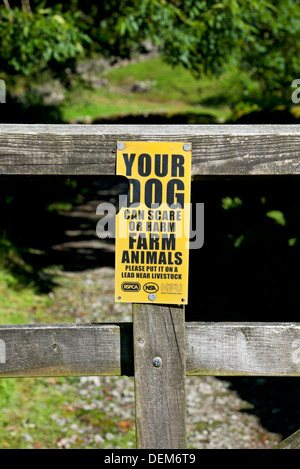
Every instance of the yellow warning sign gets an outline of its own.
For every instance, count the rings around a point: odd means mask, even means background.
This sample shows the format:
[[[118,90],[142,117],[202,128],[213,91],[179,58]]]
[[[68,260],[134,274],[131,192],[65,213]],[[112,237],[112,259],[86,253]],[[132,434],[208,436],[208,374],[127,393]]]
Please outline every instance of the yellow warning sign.
[[[128,193],[120,207],[116,220],[115,294],[115,301],[120,302],[173,304],[187,304],[188,292],[189,239],[190,221],[191,150],[191,144],[187,142],[130,142],[118,142],[116,174],[124,176],[128,179],[129,187]]]

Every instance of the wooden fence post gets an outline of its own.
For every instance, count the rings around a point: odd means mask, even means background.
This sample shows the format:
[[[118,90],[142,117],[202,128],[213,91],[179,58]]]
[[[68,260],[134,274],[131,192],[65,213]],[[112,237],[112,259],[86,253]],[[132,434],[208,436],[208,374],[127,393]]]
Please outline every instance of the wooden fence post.
[[[133,304],[134,363],[135,369],[136,415],[137,449],[179,449],[186,448],[186,403],[185,394],[186,362],[185,313],[184,306],[174,306],[143,304]]]

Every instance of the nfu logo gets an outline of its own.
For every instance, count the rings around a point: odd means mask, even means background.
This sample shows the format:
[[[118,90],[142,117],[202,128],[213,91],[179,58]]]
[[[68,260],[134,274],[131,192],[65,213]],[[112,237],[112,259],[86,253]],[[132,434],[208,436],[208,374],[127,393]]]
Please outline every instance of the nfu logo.
[[[0,364],[5,364],[6,362],[6,347],[5,343],[1,338],[0,341]]]
[[[0,79],[0,103],[6,103],[6,86],[4,80]]]

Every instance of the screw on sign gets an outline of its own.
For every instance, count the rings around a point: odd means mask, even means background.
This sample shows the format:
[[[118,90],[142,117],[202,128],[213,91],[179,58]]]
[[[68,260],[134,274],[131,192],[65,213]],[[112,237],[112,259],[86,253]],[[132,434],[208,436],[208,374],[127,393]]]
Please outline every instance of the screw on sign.
[[[148,295],[149,300],[151,301],[155,301],[156,299],[156,295],[153,293],[152,293]]]
[[[119,150],[123,150],[125,148],[125,144],[122,142],[118,142],[117,145],[117,149]]]
[[[185,143],[183,147],[184,151],[191,151],[191,144],[189,143]]]

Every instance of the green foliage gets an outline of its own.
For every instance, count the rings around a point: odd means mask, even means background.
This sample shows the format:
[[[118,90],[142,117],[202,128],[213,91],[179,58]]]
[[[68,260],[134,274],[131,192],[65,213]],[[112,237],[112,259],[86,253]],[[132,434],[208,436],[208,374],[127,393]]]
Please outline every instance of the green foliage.
[[[119,3],[119,9],[113,3],[107,11],[108,17],[100,23],[105,36],[121,36],[126,47],[135,41],[150,38],[160,49],[165,60],[173,65],[180,63],[197,75],[210,74],[218,75],[232,65],[248,72],[252,78],[260,82],[265,99],[272,100],[272,93],[278,93],[277,97],[290,99],[290,86],[292,81],[300,72],[299,56],[300,48],[299,43],[295,39],[300,33],[300,11],[295,0],[225,0],[221,1],[207,0],[168,0],[164,1],[154,0],[132,1]]]
[[[271,210],[266,213],[266,216],[274,220],[276,224],[278,224],[282,226],[284,226],[286,225],[286,221],[283,212],[282,212],[278,210]],[[290,244],[288,245],[294,245],[292,244],[288,243]]]
[[[7,9],[3,6],[0,7],[0,69],[8,75],[12,76],[20,74],[26,77],[36,75],[49,68],[55,74],[60,75],[67,66],[71,67],[78,57],[82,55],[84,49],[84,45],[89,42],[89,37],[76,26],[77,15],[73,15],[69,12],[62,12],[61,6],[58,5],[53,8],[40,8],[33,12],[25,12],[16,7],[12,9]]]
[[[238,206],[242,205],[242,201],[237,197],[232,198],[228,196],[222,199],[222,205],[223,209],[227,210],[233,208],[240,207]]]
[[[145,40],[151,40],[159,49],[165,61],[173,65],[182,64],[193,73],[197,75],[210,74],[218,75],[232,65],[247,72],[252,80],[259,80],[266,106],[274,98],[284,100],[290,99],[290,88],[292,80],[300,74],[299,54],[300,46],[296,39],[299,35],[300,27],[300,11],[297,0],[142,0],[130,0],[95,2],[87,2],[70,0],[61,4],[54,1],[45,2],[41,5],[37,0],[31,0],[31,10],[0,7],[0,70],[12,75],[19,74],[26,76],[39,73],[47,68],[61,76],[67,67],[71,68],[82,53],[98,53],[108,56],[127,56],[142,48]]]

